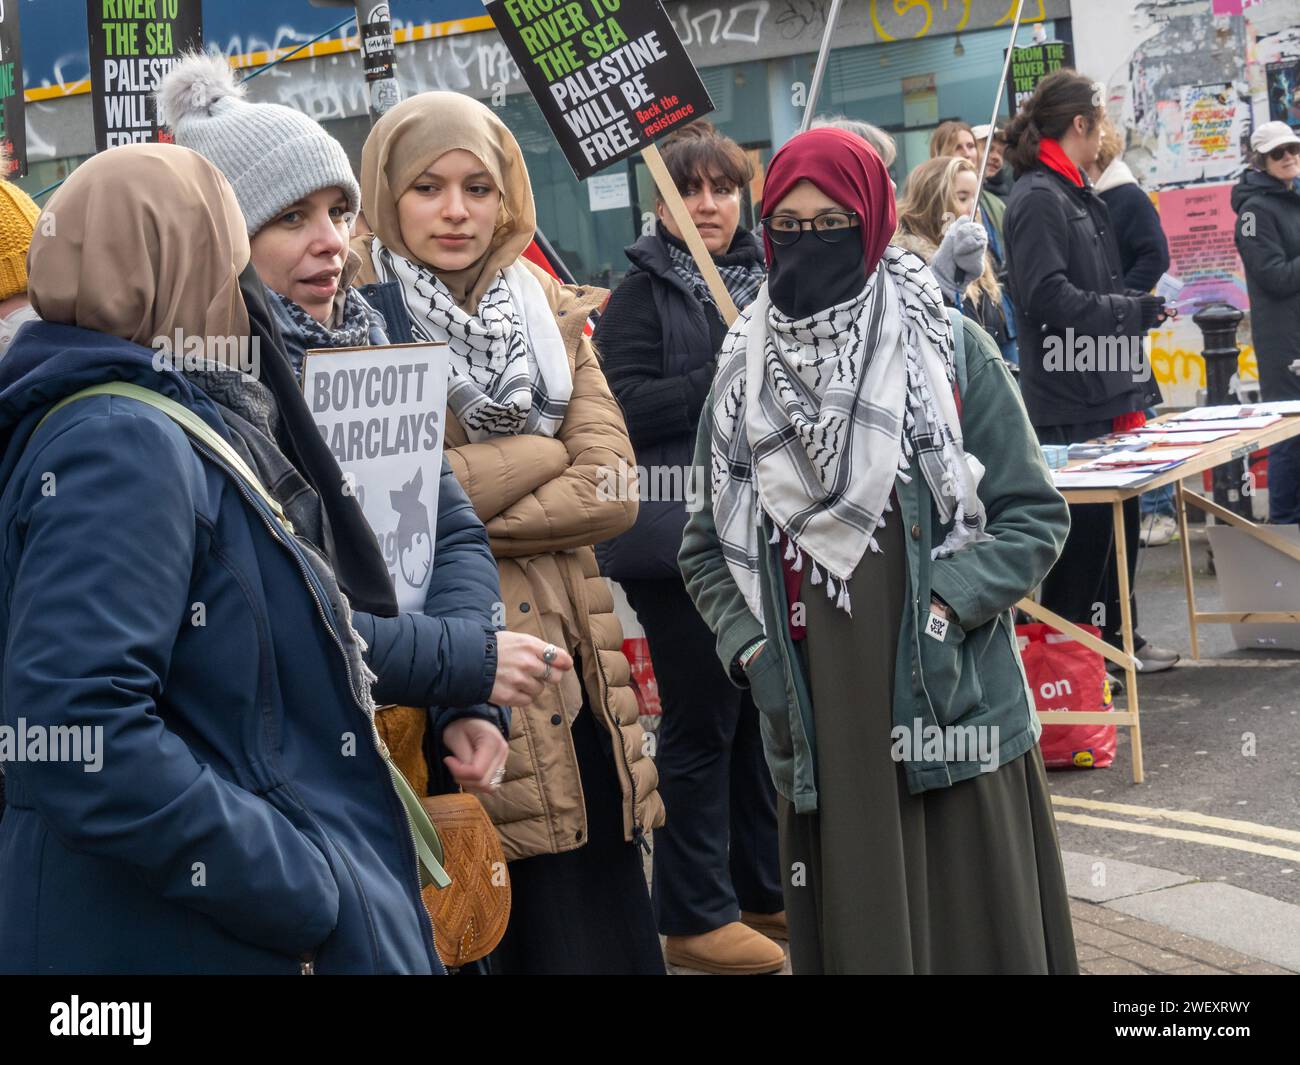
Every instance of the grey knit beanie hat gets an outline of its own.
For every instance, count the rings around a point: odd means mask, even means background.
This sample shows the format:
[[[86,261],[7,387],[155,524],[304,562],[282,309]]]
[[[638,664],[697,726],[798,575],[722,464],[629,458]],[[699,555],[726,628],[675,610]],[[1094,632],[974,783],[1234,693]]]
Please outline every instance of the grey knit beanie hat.
[[[235,190],[251,237],[286,207],[323,188],[341,188],[353,213],[360,208],[360,190],[343,147],[314,120],[291,108],[277,104],[248,102],[227,60],[218,54],[201,53],[184,56],[164,78],[156,95],[160,119],[172,129],[177,143],[202,155],[222,171]]]

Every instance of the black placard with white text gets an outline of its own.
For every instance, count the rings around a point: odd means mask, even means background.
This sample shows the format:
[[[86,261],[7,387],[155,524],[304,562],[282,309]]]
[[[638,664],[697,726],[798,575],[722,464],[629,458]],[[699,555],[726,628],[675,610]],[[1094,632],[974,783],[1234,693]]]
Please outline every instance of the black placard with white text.
[[[637,152],[649,144],[715,108],[659,0],[492,0],[485,6],[579,180],[585,178]]]
[[[171,140],[170,135],[159,127],[153,95],[180,53],[200,49],[202,32],[201,5],[197,0],[87,0],[92,102],[97,152],[122,144]]]
[[[27,151],[25,129],[25,101],[19,21],[19,4],[13,0],[0,0],[0,142],[9,160],[0,177],[8,178],[27,175]]]
[[[1050,74],[1062,68],[1074,68],[1074,48],[1072,43],[1063,41],[1044,41],[1015,49],[1007,82],[1008,102],[1011,116],[1017,114],[1021,105],[1032,96],[1040,83]]]

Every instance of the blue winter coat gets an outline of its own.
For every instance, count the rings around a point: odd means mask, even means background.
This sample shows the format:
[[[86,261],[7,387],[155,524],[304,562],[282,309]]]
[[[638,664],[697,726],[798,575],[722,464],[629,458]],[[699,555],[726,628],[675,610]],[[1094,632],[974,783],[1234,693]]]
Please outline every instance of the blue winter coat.
[[[73,402],[51,416],[28,446],[37,423],[54,402],[89,385],[117,378],[168,394],[228,436],[216,407],[181,375],[153,371],[150,350],[83,329],[37,323],[15,338],[0,375],[0,725],[102,729],[102,763],[94,773],[83,762],[13,761],[6,765],[8,808],[0,825],[0,972],[156,972],[297,973],[308,956],[318,972],[441,972],[421,897],[411,829],[374,741],[372,724],[353,693],[334,615],[300,547],[165,415],[134,400],[103,396]],[[495,667],[486,645],[490,622],[467,607],[462,617],[353,617],[380,679],[375,695],[413,705],[468,706],[485,703]],[[478,573],[486,537],[461,493],[450,494],[444,477],[438,525],[463,507],[462,535],[438,540],[430,599],[454,584],[466,603],[489,604],[499,599],[496,572]]]

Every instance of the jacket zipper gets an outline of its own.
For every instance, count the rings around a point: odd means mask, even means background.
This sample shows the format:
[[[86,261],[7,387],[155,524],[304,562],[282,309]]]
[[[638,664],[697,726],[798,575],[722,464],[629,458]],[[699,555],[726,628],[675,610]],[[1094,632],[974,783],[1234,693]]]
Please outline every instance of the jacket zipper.
[[[621,729],[610,708],[608,699],[609,683],[599,656],[599,650],[595,645],[593,637],[592,650],[600,676],[605,688],[601,702],[612,725],[611,742],[619,751],[628,776],[631,792],[633,830],[633,840],[647,855],[651,855],[651,849],[637,815],[637,791],[635,781],[627,755],[622,743]]]
[[[258,514],[272,536],[292,556],[317,608],[318,613],[330,634],[342,658],[352,700],[370,723],[372,741],[378,754],[386,764],[391,760],[390,752],[380,736],[374,718],[357,697],[350,663],[340,638],[331,623],[313,583],[305,562],[297,551],[283,539],[281,532],[266,515],[240,477],[198,440],[191,438],[193,446],[227,474],[245,499]],[[419,859],[414,827],[411,823],[396,787],[389,776],[388,786],[401,807],[417,875],[417,894],[421,899],[420,911],[428,925],[437,958],[434,923],[423,903],[423,889],[419,882]],[[314,956],[309,959],[304,959],[300,971],[304,976],[314,974]]]
[[[314,963],[315,957],[315,952],[307,952],[300,960],[300,964],[299,975],[315,975]]]

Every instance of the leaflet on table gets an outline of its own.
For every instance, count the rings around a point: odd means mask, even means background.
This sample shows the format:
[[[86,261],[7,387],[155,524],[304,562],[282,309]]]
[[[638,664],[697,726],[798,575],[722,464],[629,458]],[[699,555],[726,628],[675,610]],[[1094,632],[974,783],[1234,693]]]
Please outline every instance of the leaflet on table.
[[[1097,471],[1078,469],[1053,471],[1055,486],[1061,489],[1074,489],[1122,487],[1149,479],[1153,475],[1149,472],[1136,472],[1116,469]]]
[[[1249,409],[1258,414],[1296,415],[1300,413],[1300,400],[1286,400],[1282,401],[1270,401],[1253,404]]]
[[[1262,416],[1278,416],[1300,414],[1300,401],[1291,400],[1242,405],[1224,405],[1193,408],[1173,415],[1169,422],[1204,421],[1250,421]]]
[[[1196,432],[1225,430],[1231,432],[1237,432],[1245,430],[1264,428],[1283,420],[1280,414],[1264,414],[1250,417],[1236,417],[1220,419],[1197,419],[1160,423],[1171,432],[1197,431]]]
[[[1092,459],[1119,451],[1142,447],[1146,442],[1144,438],[1130,434],[1111,434],[1092,440],[1070,444],[1068,453],[1071,461],[1082,459]]]
[[[1171,431],[1163,426],[1145,428],[1138,431],[1149,447],[1182,447],[1194,444],[1207,444],[1234,435],[1236,430],[1225,429],[1204,431],[1198,426],[1179,431]]]
[[[1199,454],[1200,448],[1169,448],[1163,447],[1158,450],[1129,450],[1116,452],[1098,457],[1089,466],[1144,466],[1176,464],[1187,460]]]

